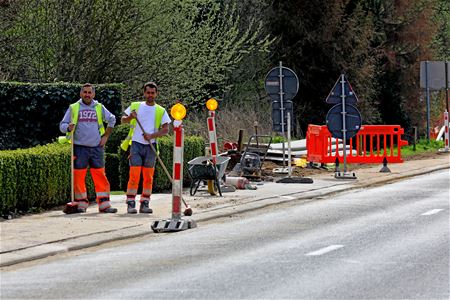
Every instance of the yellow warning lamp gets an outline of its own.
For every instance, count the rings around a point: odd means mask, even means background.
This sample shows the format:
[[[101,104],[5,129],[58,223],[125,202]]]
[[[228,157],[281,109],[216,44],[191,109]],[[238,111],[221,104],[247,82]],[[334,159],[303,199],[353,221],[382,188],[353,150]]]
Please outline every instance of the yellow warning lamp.
[[[216,99],[212,98],[210,98],[206,103],[206,107],[211,111],[215,111],[217,109],[218,105],[218,103]]]
[[[171,107],[170,113],[173,119],[178,120],[183,120],[186,115],[186,109],[181,103],[177,103]]]

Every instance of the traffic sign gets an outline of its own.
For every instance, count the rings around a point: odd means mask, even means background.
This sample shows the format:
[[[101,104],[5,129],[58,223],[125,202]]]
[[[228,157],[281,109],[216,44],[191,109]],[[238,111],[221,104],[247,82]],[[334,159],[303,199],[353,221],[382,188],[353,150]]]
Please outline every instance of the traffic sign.
[[[296,95],[298,91],[299,87],[299,83],[298,78],[294,71],[285,67],[281,66],[272,69],[266,76],[265,81],[265,89],[272,101],[280,101],[281,97],[285,101],[292,100]],[[282,85],[279,83],[282,82]]]
[[[342,104],[335,104],[329,111],[326,117],[326,124],[332,136],[339,139],[343,139],[343,108]],[[362,121],[361,114],[355,106],[346,103],[345,108],[345,121],[346,135],[346,139],[349,139],[353,137],[357,134],[361,127]]]
[[[280,101],[273,101],[272,104],[272,117],[273,125],[272,130],[276,132],[283,132],[283,127],[285,131],[286,129],[287,131],[287,124],[288,120],[287,117],[287,113],[290,113],[291,118],[291,127],[295,126],[294,125],[293,110],[293,105],[292,101],[287,101],[283,103],[283,108],[284,112],[283,114],[284,120],[282,125],[281,109],[281,105]]]
[[[344,86],[344,90],[345,102],[350,104],[354,104],[358,102],[358,99],[346,77],[342,74],[338,79],[335,84],[329,95],[328,95],[326,99],[326,103],[333,104],[343,103],[342,102],[343,99],[342,94],[342,86]]]
[[[420,61],[420,88],[428,88],[431,90],[441,90],[446,89],[446,87],[450,86],[450,77],[447,78],[447,84],[446,81],[446,72],[450,74],[450,64],[443,61]]]

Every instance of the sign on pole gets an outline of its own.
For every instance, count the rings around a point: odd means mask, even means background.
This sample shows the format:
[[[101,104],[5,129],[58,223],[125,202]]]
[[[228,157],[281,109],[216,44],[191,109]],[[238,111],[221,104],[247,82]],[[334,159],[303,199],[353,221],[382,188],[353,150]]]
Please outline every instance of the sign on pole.
[[[291,116],[291,126],[293,126],[293,105],[292,100],[297,94],[299,87],[299,83],[298,78],[294,71],[282,65],[281,61],[279,67],[274,68],[267,73],[265,80],[265,89],[272,101],[272,109],[273,131],[282,133],[283,135],[287,128],[287,113],[289,112]]]
[[[284,138],[288,121],[291,129],[294,118],[292,100],[297,94],[299,87],[299,83],[297,75],[290,69],[282,66],[281,60],[278,68],[274,68],[266,75],[265,84],[265,89],[272,101],[272,109],[273,131],[280,132]],[[283,145],[283,168],[285,165],[285,159],[284,155],[285,151],[284,142]],[[287,118],[288,114],[290,115],[290,119]]]
[[[343,162],[344,160],[343,174],[337,171],[334,178],[351,179],[356,179],[356,175],[347,173],[347,164],[346,160],[347,154],[347,140],[355,136],[361,127],[361,116],[356,107],[351,104],[357,104],[358,100],[357,97],[352,88],[345,75],[341,74],[330,93],[326,99],[326,103],[335,104],[328,112],[326,119],[328,129],[333,137],[340,139],[342,139],[343,145]]]
[[[446,77],[445,72],[450,73],[450,64],[448,64],[444,61],[420,61],[420,88],[426,89],[427,88],[431,90],[442,90],[449,86],[450,86],[450,78],[447,78],[447,86],[446,83]]]
[[[341,77],[337,80],[333,88],[327,97],[325,101],[330,104],[335,104],[342,103],[342,98],[344,95],[345,99],[346,104],[356,104],[358,101],[358,99],[352,88],[345,75],[342,74]],[[343,78],[344,83],[342,84],[342,80],[342,76]]]

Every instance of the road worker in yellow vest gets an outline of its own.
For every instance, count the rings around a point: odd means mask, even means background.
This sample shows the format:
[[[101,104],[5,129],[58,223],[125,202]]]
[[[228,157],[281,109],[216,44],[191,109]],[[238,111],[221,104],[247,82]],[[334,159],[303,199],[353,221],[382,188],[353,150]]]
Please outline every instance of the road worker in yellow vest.
[[[86,188],[85,179],[87,171],[89,165],[91,174],[94,183],[99,212],[106,213],[116,213],[117,209],[111,207],[110,200],[110,185],[105,174],[104,155],[104,147],[111,133],[116,122],[115,116],[107,110],[104,106],[94,99],[95,95],[95,87],[91,84],[87,83],[82,86],[80,93],[81,99],[75,103],[70,105],[65,114],[63,119],[60,123],[60,131],[73,137],[74,167],[74,199],[79,213],[84,213],[89,205]],[[104,121],[108,124],[106,131],[104,127]]]
[[[138,102],[133,102],[125,111],[125,115],[121,119],[121,123],[130,123],[130,130],[128,135],[121,145],[122,149],[126,151],[129,145],[131,145],[130,150],[129,164],[130,168],[126,195],[127,213],[132,214],[137,214],[136,203],[136,197],[141,174],[142,172],[143,180],[142,193],[140,199],[140,205],[139,212],[148,214],[153,212],[149,205],[153,184],[156,156],[153,149],[158,149],[156,138],[163,136],[168,134],[171,120],[166,110],[155,102],[158,95],[158,86],[153,82],[147,82],[143,88],[143,94],[146,101]],[[137,124],[137,119],[144,130]],[[154,146],[152,150],[150,143]]]

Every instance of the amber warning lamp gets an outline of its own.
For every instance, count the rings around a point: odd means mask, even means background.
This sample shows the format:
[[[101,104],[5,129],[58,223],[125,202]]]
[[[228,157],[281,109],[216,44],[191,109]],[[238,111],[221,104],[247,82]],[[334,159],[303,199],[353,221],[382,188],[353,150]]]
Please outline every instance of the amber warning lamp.
[[[206,107],[211,111],[215,111],[217,109],[218,105],[218,103],[216,99],[212,98],[210,98],[206,103]]]
[[[180,121],[184,119],[186,115],[186,109],[181,103],[177,103],[171,107],[170,113],[173,119]]]

